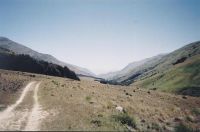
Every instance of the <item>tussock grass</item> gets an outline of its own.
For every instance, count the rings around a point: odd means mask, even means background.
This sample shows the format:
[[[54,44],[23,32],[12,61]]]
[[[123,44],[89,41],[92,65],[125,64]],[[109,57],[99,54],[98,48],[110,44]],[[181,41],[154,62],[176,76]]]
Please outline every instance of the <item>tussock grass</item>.
[[[91,101],[92,97],[91,96],[87,96],[85,97],[86,101]]]
[[[192,111],[192,113],[196,115],[200,115],[200,108],[194,108]]]
[[[58,86],[59,84],[57,81],[53,80],[52,79],[52,83]]]
[[[179,124],[179,125],[175,127],[175,132],[197,132],[197,130],[193,130],[193,129],[189,127],[184,124]]]
[[[122,123],[121,124],[129,126],[133,128],[136,128],[136,123],[135,119],[131,117],[126,113],[121,113],[117,115],[113,115],[112,117],[113,117],[115,121]]]

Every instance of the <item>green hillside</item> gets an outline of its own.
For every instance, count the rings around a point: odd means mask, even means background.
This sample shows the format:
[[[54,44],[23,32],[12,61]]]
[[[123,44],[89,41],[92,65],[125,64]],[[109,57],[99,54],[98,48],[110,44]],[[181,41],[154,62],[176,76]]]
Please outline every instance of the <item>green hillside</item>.
[[[136,66],[132,65],[129,65],[122,70],[123,71],[119,72],[113,76],[110,80],[108,78],[108,83],[112,84],[131,85],[139,86],[143,88],[151,89],[155,89],[168,92],[172,92],[181,94],[185,94],[195,96],[200,96],[200,41],[196,41],[198,42],[191,43],[187,45],[168,54],[157,56],[140,61]]]
[[[162,91],[179,93],[180,94],[185,94],[195,96],[200,96],[200,55],[196,55],[187,60],[183,63],[178,64],[176,65],[172,68],[162,73],[162,72],[150,77],[146,78],[142,78],[133,83],[132,85],[139,86],[143,88],[150,89],[157,89]]]

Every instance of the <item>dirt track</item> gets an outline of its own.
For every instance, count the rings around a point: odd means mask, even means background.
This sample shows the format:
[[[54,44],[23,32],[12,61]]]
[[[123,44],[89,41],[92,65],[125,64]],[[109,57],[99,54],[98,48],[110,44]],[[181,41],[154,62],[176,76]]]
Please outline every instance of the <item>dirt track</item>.
[[[38,96],[37,96],[39,85],[40,87],[40,82],[32,81],[25,87],[16,103],[6,108],[4,111],[0,112],[0,130],[26,130],[26,131],[30,130],[34,131],[39,130],[39,122],[42,117],[41,115],[41,111],[40,106],[38,100]],[[27,105],[24,105],[26,101],[26,98],[30,98],[30,102],[28,102],[30,107],[24,107]],[[32,96],[29,96],[30,95]]]

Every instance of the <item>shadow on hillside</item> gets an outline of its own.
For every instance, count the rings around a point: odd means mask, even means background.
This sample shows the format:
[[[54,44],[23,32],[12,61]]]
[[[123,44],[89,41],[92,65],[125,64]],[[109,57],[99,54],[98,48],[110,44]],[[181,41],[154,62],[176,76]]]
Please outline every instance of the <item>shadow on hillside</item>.
[[[178,93],[180,94],[193,96],[200,97],[200,87],[188,87],[184,88],[180,91]]]

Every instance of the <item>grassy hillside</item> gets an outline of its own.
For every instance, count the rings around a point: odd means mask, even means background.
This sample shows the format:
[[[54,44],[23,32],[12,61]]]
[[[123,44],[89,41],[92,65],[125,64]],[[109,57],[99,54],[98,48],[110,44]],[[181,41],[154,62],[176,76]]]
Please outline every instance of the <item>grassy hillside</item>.
[[[172,68],[164,72],[159,73],[153,76],[146,78],[144,77],[140,79],[133,83],[133,85],[136,85],[144,88],[151,89],[156,88],[162,91],[179,93],[184,94],[186,94],[196,96],[200,96],[200,55],[195,55],[197,56],[194,56],[190,59],[184,62],[176,65]]]
[[[187,45],[166,55],[155,57],[148,59],[139,65],[131,69],[129,66],[129,72],[122,74],[115,75],[112,79],[108,80],[108,83],[115,84],[130,85],[138,85],[145,88],[152,89],[150,88],[158,89],[162,91],[179,93],[184,94],[196,96],[200,96],[199,87],[200,65],[199,61],[200,55],[200,43],[199,41]]]

